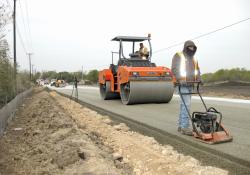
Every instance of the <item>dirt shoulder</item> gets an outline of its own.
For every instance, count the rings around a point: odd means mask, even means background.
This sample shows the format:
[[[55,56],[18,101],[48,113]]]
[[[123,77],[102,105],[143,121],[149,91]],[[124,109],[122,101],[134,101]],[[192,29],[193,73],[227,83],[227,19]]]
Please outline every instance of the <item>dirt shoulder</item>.
[[[189,156],[185,156],[174,150],[174,148],[168,145],[161,145],[153,138],[142,135],[132,131],[124,124],[115,125],[107,116],[103,116],[54,92],[49,93],[45,91],[35,90],[35,94],[26,100],[25,104],[18,110],[16,117],[10,124],[7,129],[6,133],[0,140],[0,174],[139,174],[143,175],[170,174],[198,174],[228,174],[228,172],[218,168],[207,166],[201,166],[199,161]]]
[[[105,146],[101,147],[92,140],[93,134],[86,132],[83,126],[78,126],[67,111],[60,107],[56,101],[52,98],[50,94],[44,91],[38,91],[36,90],[34,95],[30,98],[26,99],[26,101],[18,111],[15,119],[9,125],[5,135],[0,140],[0,174],[6,175],[11,174],[80,174],[78,173],[85,174],[130,174],[130,167],[124,168],[117,168],[113,161],[112,155],[113,151],[109,148]]]
[[[203,86],[202,88],[202,92],[204,96],[216,97],[231,98],[243,99],[250,100],[250,86],[230,85],[220,85],[218,86]]]

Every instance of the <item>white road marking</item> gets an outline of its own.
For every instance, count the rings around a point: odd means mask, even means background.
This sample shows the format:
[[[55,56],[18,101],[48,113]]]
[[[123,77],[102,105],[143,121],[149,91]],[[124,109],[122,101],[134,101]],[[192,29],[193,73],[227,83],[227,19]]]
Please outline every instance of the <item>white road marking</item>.
[[[249,104],[250,104],[250,100],[238,99],[227,98],[213,97],[203,97],[204,100],[213,101],[227,102],[234,103]],[[192,96],[192,99],[198,100],[201,98],[197,96]],[[175,95],[173,96],[178,98],[180,96],[175,94]]]

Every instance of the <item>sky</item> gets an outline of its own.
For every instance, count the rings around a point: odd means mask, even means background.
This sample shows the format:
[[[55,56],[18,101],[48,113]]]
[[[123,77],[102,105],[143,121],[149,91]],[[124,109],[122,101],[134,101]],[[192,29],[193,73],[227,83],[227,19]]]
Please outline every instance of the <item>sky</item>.
[[[17,24],[20,35],[17,35],[17,60],[21,69],[29,69],[28,58],[26,52],[32,52],[32,63],[37,71],[53,70],[60,71],[77,71],[83,69],[87,71],[94,69],[100,70],[108,67],[111,62],[111,51],[117,51],[118,47],[118,43],[110,40],[116,36],[121,35],[146,36],[151,33],[153,52],[158,50],[187,40],[250,17],[250,0],[174,0],[107,0],[17,0]],[[228,69],[238,67],[250,69],[250,20],[207,36],[198,39],[194,41],[197,46],[196,58],[199,62],[202,73],[214,72],[219,69]],[[171,67],[172,58],[175,53],[184,49],[182,44],[167,50],[153,54],[152,61],[161,66]],[[12,29],[10,24],[7,39],[12,47]],[[20,34],[23,41],[25,50],[21,43]],[[12,4],[11,0],[5,0],[10,2]]]

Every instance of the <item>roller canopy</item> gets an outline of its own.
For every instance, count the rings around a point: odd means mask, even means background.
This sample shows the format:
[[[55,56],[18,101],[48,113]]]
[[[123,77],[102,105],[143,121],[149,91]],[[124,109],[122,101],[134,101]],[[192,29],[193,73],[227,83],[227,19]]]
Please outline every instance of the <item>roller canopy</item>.
[[[149,37],[144,37],[130,36],[118,36],[114,38],[110,41],[118,41],[123,40],[121,41],[136,42],[140,42],[150,39]]]

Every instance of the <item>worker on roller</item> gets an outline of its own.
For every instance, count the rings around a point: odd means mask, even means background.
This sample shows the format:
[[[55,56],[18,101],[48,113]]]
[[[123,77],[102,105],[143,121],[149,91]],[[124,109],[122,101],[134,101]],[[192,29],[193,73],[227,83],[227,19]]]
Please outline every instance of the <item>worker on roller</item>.
[[[182,93],[190,93],[192,92],[193,84],[187,82],[201,81],[200,71],[197,60],[194,58],[197,48],[195,45],[193,41],[188,40],[184,43],[184,47],[182,52],[179,52],[175,54],[172,60],[172,71],[176,79],[176,85],[180,85],[180,89]],[[180,107],[180,111],[178,123],[178,132],[180,132],[183,134],[188,135],[192,135],[192,129],[189,128],[189,116],[181,99]],[[188,109],[189,110],[190,110],[191,100],[191,94],[189,95],[183,95],[183,99]]]
[[[145,59],[147,59],[149,55],[148,49],[142,44],[144,43],[140,43],[139,54],[140,58]]]

